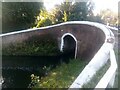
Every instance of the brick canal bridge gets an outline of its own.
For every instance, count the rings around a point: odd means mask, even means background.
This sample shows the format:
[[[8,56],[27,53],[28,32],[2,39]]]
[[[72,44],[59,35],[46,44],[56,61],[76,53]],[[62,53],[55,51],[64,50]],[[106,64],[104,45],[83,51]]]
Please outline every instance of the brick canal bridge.
[[[106,88],[109,83],[112,83],[110,82],[111,78],[114,82],[114,78],[117,66],[115,57],[114,53],[113,48],[115,41],[114,35],[110,29],[106,26],[102,24],[85,21],[70,21],[72,22],[67,22],[55,25],[44,27],[33,29],[24,30],[20,31],[3,34],[0,35],[1,41],[2,39],[2,45],[1,43],[2,48],[6,48],[7,47],[9,48],[10,45],[13,44],[21,43],[37,36],[39,40],[44,40],[44,38],[47,38],[47,41],[55,41],[58,48],[61,52],[67,51],[71,51],[71,49],[74,53],[74,58],[81,58],[86,60],[90,60],[90,62],[88,64],[76,79],[70,87],[71,88],[81,88],[83,84],[87,83],[93,76],[95,73],[97,71],[106,63],[109,58],[111,61],[111,66],[107,73],[98,84],[96,87],[99,88]],[[107,82],[103,85],[103,81]],[[105,80],[106,77],[110,79]]]
[[[105,41],[106,37],[104,32],[101,27],[100,28],[98,23],[98,25],[95,23],[85,21],[79,22],[80,21],[75,21],[73,22],[69,22],[56,25],[34,29],[23,30],[21,31],[13,32],[1,35],[2,39],[2,48],[7,47],[9,47],[10,44],[22,43],[24,41],[34,37],[35,36],[37,36],[42,39],[47,38],[47,40],[51,40],[56,42],[59,49],[59,50],[64,51],[63,49],[68,50],[74,50],[74,57],[76,58],[80,58],[87,59],[91,60],[95,54],[100,48]]]

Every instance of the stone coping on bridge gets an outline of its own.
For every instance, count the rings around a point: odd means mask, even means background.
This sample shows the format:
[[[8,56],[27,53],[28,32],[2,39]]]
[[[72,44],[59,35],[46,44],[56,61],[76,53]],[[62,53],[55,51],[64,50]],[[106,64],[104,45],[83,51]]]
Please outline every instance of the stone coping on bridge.
[[[16,34],[21,33],[28,32],[36,30],[40,29],[38,30],[42,29],[46,29],[58,26],[69,24],[84,24],[94,26],[100,29],[105,33],[106,37],[109,37],[110,33],[110,31],[108,31],[108,29],[102,24],[88,21],[68,21],[70,22],[66,22],[54,25],[43,27],[38,28],[34,28],[30,29],[17,31],[3,34],[0,34],[0,37],[8,35]]]
[[[108,41],[105,41],[105,42],[98,51],[88,64],[78,76],[72,84],[69,89],[70,90],[73,88],[78,88],[76,89],[82,88],[82,86],[91,80],[95,74],[107,61],[111,56],[110,57],[111,53],[110,55],[111,50],[113,51],[114,46],[115,42],[115,38],[114,35],[110,29],[107,29],[109,28],[103,25],[100,25],[101,29],[103,29],[104,32],[106,36],[106,40]],[[103,88],[107,88],[106,87],[108,84],[110,80],[111,79],[114,80],[114,76],[113,79],[112,78],[112,76],[109,77],[108,75],[108,72],[102,79],[102,81],[100,81],[99,85],[96,86],[97,89],[97,87],[101,88],[103,87],[98,87],[102,85],[104,80],[106,80],[103,78],[108,77],[110,78],[109,79],[109,80],[107,80],[105,85],[107,85]],[[111,73],[111,75],[114,75],[117,68],[116,63],[115,64],[116,68],[111,67],[114,66],[112,65],[114,64],[110,64],[113,66],[110,67],[111,69],[111,71],[107,70]],[[114,62],[116,62],[116,59],[112,59],[111,62],[111,63]],[[113,82],[115,81],[111,81]],[[115,61],[112,61],[113,60]]]
[[[2,43],[3,47],[4,47],[9,44],[13,43],[13,44],[18,42],[22,42],[30,38],[32,38],[33,35],[38,35],[41,39],[41,37],[44,33],[44,36],[46,33],[51,34],[51,36],[57,39],[59,49],[63,50],[62,49],[63,45],[62,46],[62,42],[64,38],[63,36],[71,36],[76,42],[76,46],[75,57],[77,57],[81,56],[82,58],[86,56],[85,55],[88,54],[88,56],[85,57],[91,58],[92,58],[95,53],[96,53],[103,43],[107,41],[107,37],[108,39],[110,36],[110,31],[103,25],[98,23],[86,21],[68,21],[70,22],[66,22],[58,24],[45,27],[37,28],[30,29],[24,30],[13,32],[2,34],[1,33],[0,37],[2,37]],[[90,52],[91,52],[91,55],[89,55],[89,53]],[[88,51],[89,51],[89,52],[85,52]],[[92,42],[93,41],[95,42]]]

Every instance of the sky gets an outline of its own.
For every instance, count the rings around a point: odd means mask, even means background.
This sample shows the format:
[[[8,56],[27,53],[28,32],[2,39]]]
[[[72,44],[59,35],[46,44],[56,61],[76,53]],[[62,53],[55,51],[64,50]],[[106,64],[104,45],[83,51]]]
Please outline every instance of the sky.
[[[93,0],[93,1],[95,4],[95,11],[96,13],[103,9],[108,9],[112,10],[112,11],[117,13],[118,11],[118,3],[120,0]]]
[[[120,0],[92,0],[95,4],[94,13],[96,14],[100,12],[98,11],[105,9],[109,9],[115,12],[116,14],[118,11],[118,3]],[[55,3],[56,4],[60,4],[63,0],[52,0],[52,2],[48,1],[49,0],[44,0],[45,2],[45,4],[44,4],[47,10],[49,11],[53,8],[54,8]]]

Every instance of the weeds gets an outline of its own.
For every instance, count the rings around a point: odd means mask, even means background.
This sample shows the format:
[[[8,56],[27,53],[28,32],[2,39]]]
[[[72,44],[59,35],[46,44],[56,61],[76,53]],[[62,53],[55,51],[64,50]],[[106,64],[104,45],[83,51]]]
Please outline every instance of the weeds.
[[[33,77],[31,78],[31,82],[34,82],[34,86],[31,88],[69,88],[69,87],[77,77],[86,65],[88,62],[88,61],[79,60],[77,59],[72,59],[74,60],[70,60],[70,62],[68,64],[64,63],[60,63],[62,64],[58,66],[54,69],[50,71],[46,77],[42,77],[36,80],[36,79],[35,77],[38,77],[36,76],[34,76],[35,81],[34,79],[33,81]]]

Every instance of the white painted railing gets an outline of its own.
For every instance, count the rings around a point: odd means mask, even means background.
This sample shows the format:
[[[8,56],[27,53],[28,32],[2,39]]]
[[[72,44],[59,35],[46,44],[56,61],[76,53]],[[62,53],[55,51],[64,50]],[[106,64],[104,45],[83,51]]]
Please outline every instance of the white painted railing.
[[[111,48],[112,45],[109,43],[104,43],[103,45],[97,53],[89,63],[90,64],[86,65],[86,67],[84,69],[76,79],[70,87],[71,88],[82,88],[83,85],[90,81],[98,70],[106,63],[109,58],[109,52]]]
[[[111,38],[115,39],[114,38],[114,35],[113,34],[109,29],[105,27],[106,26],[101,24],[85,21],[70,21],[72,22],[68,22],[56,25],[49,26],[35,29],[31,29],[25,30],[14,32],[4,34],[0,34],[0,37],[9,35],[23,33],[28,32],[35,31],[39,29],[46,29],[52,27],[68,24],[85,24],[89,25],[94,26],[102,30],[105,34],[106,38],[105,37],[105,42],[93,58],[80,74],[73,83],[70,87],[70,89],[73,88],[82,88],[82,84],[83,85],[91,80],[91,79],[96,72],[97,71],[106,63],[109,58],[110,58],[111,62],[111,66],[110,67],[106,73],[100,81],[96,87],[97,89],[98,87],[101,88],[103,87],[102,85],[104,80],[106,79],[104,79],[110,72],[111,74],[111,76],[109,76],[109,80],[107,82],[106,80],[106,85],[104,87],[105,87],[109,84],[111,84],[112,87],[112,83],[115,83],[110,81],[113,80],[114,82],[114,77],[117,67],[116,61],[113,49],[114,43],[109,43],[112,42],[108,40],[112,40]]]
[[[108,84],[112,87],[113,86],[116,72],[117,66],[116,60],[113,48],[114,46],[115,41],[114,40],[114,35],[108,28],[107,31],[104,27],[103,29],[101,28],[105,34],[106,35],[106,39],[105,42],[93,58],[83,70],[80,74],[72,84],[69,88],[70,89],[75,88],[79,89],[83,87],[82,86],[91,80],[95,74],[108,60],[109,59],[110,59],[111,65],[110,67],[102,78],[98,83],[96,87],[94,88],[107,88]],[[101,24],[100,28],[102,26]]]
[[[114,51],[112,48],[110,51],[110,58],[111,66],[110,67],[102,78],[99,82],[95,88],[105,88],[109,85],[108,84],[112,87],[113,87],[115,78],[115,76],[117,68],[117,64]]]
[[[118,28],[109,26],[105,26],[108,27],[110,29],[118,31]]]
[[[115,76],[117,68],[117,65],[115,56],[113,48],[111,44],[107,43],[105,43],[102,47],[90,62],[84,69],[76,79],[70,87],[70,89],[73,88],[82,88],[82,86],[91,80],[95,74],[108,60],[110,58],[111,65],[110,67],[102,78],[99,82],[95,88],[105,88],[109,85],[108,84],[112,87],[113,87],[114,83]]]
[[[2,84],[4,81],[2,76],[0,76],[0,90],[2,89]]]

